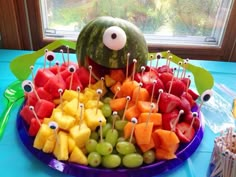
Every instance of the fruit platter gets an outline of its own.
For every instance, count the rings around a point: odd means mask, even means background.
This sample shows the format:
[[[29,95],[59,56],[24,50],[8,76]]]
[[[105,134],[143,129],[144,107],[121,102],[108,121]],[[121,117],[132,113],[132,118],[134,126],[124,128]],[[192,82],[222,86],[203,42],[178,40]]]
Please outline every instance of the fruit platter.
[[[43,55],[44,64],[36,72],[31,62],[29,68],[31,75],[29,80],[29,71],[16,76],[22,80],[22,88],[25,94],[25,102],[19,110],[17,117],[17,128],[21,141],[30,152],[41,161],[50,167],[63,173],[79,177],[86,176],[91,177],[98,176],[104,177],[108,176],[121,177],[138,176],[142,177],[153,176],[173,169],[177,167],[193,154],[200,144],[204,134],[204,124],[200,115],[201,105],[210,99],[213,79],[209,72],[202,68],[192,65],[188,59],[184,60],[176,56],[169,51],[156,53],[148,53],[147,46],[142,33],[132,24],[124,20],[108,17],[99,17],[86,25],[79,35],[76,45],[67,45],[67,60],[61,48],[61,62],[55,60],[55,54],[52,50],[57,48],[52,44],[34,53],[34,58]],[[20,58],[11,63],[11,69],[14,74],[21,67]],[[75,48],[78,62],[69,60],[69,48]],[[191,84],[195,84],[196,90],[191,89]],[[206,79],[200,80],[200,75]],[[192,80],[189,73],[194,76]]]

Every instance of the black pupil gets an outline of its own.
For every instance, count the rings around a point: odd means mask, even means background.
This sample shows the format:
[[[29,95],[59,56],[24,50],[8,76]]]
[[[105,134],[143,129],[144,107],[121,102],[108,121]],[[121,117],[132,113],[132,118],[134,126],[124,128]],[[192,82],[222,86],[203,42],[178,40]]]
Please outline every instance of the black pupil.
[[[25,84],[24,89],[26,92],[31,92],[32,90],[32,89],[31,85],[26,85]]]
[[[116,39],[117,35],[114,33],[112,33],[111,37],[112,39]]]
[[[210,94],[206,94],[203,98],[203,101],[208,101],[210,98],[211,97]]]
[[[74,68],[70,68],[69,70],[70,72],[74,72]]]
[[[52,61],[54,58],[54,56],[52,55],[48,55],[47,58],[48,61]]]
[[[50,128],[52,129],[56,129],[56,126],[55,125],[51,125]]]

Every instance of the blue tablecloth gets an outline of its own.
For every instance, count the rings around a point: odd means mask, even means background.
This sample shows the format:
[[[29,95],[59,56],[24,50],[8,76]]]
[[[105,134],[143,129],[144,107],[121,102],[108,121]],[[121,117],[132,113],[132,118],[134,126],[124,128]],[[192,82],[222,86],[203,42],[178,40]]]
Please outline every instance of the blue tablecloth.
[[[9,121],[3,136],[2,140],[0,140],[0,176],[9,177],[53,177],[58,176],[68,177],[68,175],[63,174],[49,167],[38,160],[25,148],[20,139],[16,127],[16,116],[22,101],[18,101],[14,106],[10,114]],[[206,124],[203,139],[200,145],[189,159],[175,169],[157,176],[162,177],[166,176],[169,177],[202,177],[206,176],[208,167],[212,152],[214,139],[217,135]],[[236,89],[236,84],[235,80],[236,76],[236,63],[191,60],[191,63],[204,67],[212,73],[215,79],[215,83],[226,85],[229,89]],[[4,91],[10,83],[16,80],[15,76],[11,72],[9,68],[9,63],[17,56],[31,52],[32,51],[12,50],[6,50],[0,49],[0,82],[1,80],[0,89],[0,114],[7,102],[3,95]],[[203,109],[202,111],[205,119],[217,117],[213,110],[210,113]],[[226,102],[231,103],[233,98],[223,93],[218,93],[224,98]],[[75,59],[75,55],[71,55],[71,59]]]

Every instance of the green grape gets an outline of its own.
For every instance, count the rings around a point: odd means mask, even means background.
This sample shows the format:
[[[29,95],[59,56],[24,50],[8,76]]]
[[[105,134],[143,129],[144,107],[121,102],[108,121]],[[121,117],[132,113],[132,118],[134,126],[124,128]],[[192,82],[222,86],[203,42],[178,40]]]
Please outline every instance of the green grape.
[[[103,102],[105,104],[109,104],[110,103],[110,99],[111,100],[113,99],[110,97],[104,97]]]
[[[115,129],[109,129],[106,134],[105,141],[111,143],[113,147],[116,145],[117,141],[119,135],[117,130]]]
[[[116,145],[116,149],[119,153],[124,155],[136,152],[136,148],[135,148],[134,144],[131,143],[126,141],[120,141],[122,142],[118,142]]]
[[[118,167],[121,163],[121,159],[119,155],[115,154],[108,154],[110,155],[103,156],[102,159],[102,166],[106,167],[107,168],[114,168]]]
[[[132,154],[128,154],[123,157],[122,162],[123,165],[128,168],[135,168],[141,166],[143,163],[143,159],[142,155],[141,155],[137,153],[130,153]]]
[[[117,142],[121,142],[126,141],[124,137],[119,137],[117,140]]]
[[[112,112],[112,110],[109,104],[106,103],[102,105],[104,106],[101,107],[102,112],[105,117],[107,117],[111,116]]]
[[[96,147],[96,151],[101,155],[106,155],[111,154],[113,150],[113,146],[108,142],[102,141],[103,142],[99,142]]]
[[[155,160],[155,154],[154,150],[149,150],[143,153],[143,159],[144,163],[149,164],[153,163]]]
[[[94,140],[98,141],[99,136],[98,132],[94,131],[92,131],[90,135],[90,139],[94,139]]]
[[[88,159],[88,164],[93,167],[96,167],[100,165],[102,160],[102,158],[100,154],[96,152],[91,152],[90,154],[89,152]]]
[[[109,123],[107,123],[103,126],[102,127],[102,136],[105,137],[107,133],[108,130],[112,128],[112,125]],[[101,129],[99,129],[98,132],[99,136],[100,135],[100,131]]]
[[[90,139],[86,142],[85,147],[88,153],[96,151],[97,141],[93,139]]]
[[[117,120],[115,123],[115,128],[118,130],[123,130],[125,125],[126,125],[128,121],[124,120]]]
[[[121,118],[118,114],[116,115],[111,115],[105,119],[107,119],[107,122],[111,123],[112,125],[113,123],[114,118],[115,120],[116,121],[121,119]]]

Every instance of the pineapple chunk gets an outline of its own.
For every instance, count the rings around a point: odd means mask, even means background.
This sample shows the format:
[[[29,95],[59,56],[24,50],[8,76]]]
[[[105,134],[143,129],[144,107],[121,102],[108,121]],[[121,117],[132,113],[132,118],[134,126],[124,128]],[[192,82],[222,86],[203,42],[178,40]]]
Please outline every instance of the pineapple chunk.
[[[64,111],[68,114],[72,116],[80,116],[81,109],[80,105],[78,108],[78,100],[76,99],[74,99],[72,100],[66,104],[64,105],[63,110]],[[82,114],[83,116],[83,113]]]
[[[78,99],[78,92],[73,90],[65,90],[62,96],[63,100],[71,101],[72,100],[75,98]],[[83,102],[84,97],[83,93],[80,92],[79,97],[80,102]]]
[[[53,134],[53,130],[51,129],[50,128],[47,124],[42,124],[35,138],[34,142],[33,147],[40,150],[43,149],[44,146],[49,136]]]
[[[58,123],[59,128],[63,129],[64,130],[68,130],[75,125],[76,119],[73,117],[67,114],[64,114],[61,110],[59,113],[59,111],[55,113],[54,116],[55,121]]]
[[[69,162],[72,162],[77,163],[83,165],[88,165],[88,160],[87,158],[79,147],[75,147],[72,152],[69,159]]]
[[[44,118],[43,120],[43,124],[47,124],[52,121],[54,120],[51,118]]]
[[[52,134],[54,135],[49,136],[44,145],[43,150],[42,148],[43,152],[48,153],[52,153],[54,149],[56,142],[57,138],[56,134]]]
[[[109,75],[105,75],[105,83],[107,87],[110,87],[116,83],[116,80],[112,79]]]
[[[91,133],[91,131],[85,124],[81,124],[81,126],[77,125],[76,125],[69,130],[71,131],[69,131],[71,136],[74,140],[77,146],[81,148],[81,147],[85,146],[85,144],[89,138]]]
[[[75,140],[70,136],[68,136],[68,148],[69,154],[71,154],[76,145]]]
[[[90,88],[85,88],[84,91],[84,103],[85,103],[89,100],[97,100],[98,96],[96,91]]]
[[[69,156],[68,145],[68,134],[62,131],[59,131],[58,136],[57,134],[57,139],[55,147],[53,153],[58,160],[68,160]]]
[[[96,128],[96,127],[100,125],[99,121],[101,118],[102,124],[103,125],[107,124],[106,123],[106,120],[101,110],[96,108],[91,108],[89,109],[85,109],[84,118],[85,121],[87,125],[91,130],[95,130]]]
[[[97,105],[97,100],[89,100],[85,103],[85,107],[86,109],[91,108],[98,108],[96,107],[100,108],[104,105],[103,104],[100,100]]]

